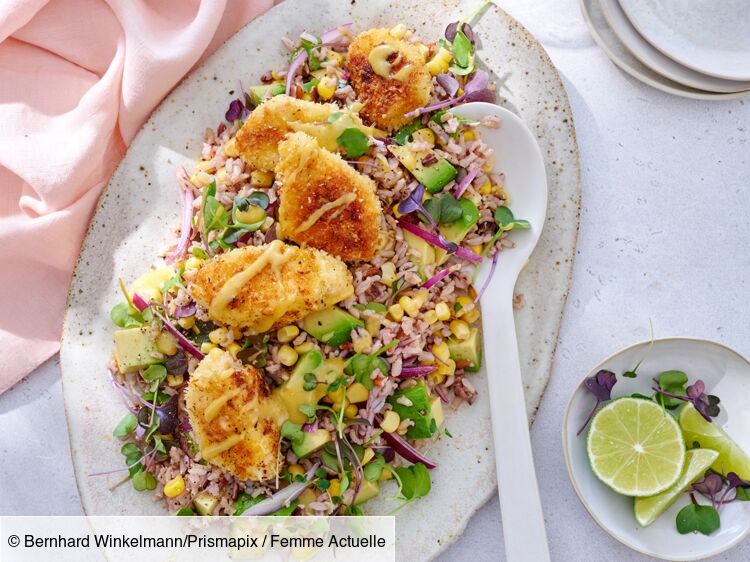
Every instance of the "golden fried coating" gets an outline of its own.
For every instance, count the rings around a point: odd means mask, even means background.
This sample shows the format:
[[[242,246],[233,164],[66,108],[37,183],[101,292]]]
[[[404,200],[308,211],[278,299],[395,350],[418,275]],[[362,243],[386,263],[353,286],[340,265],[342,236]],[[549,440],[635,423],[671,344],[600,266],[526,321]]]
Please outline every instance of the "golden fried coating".
[[[393,132],[413,120],[403,116],[407,113],[424,106],[429,102],[432,92],[432,78],[426,66],[425,51],[420,45],[411,43],[399,38],[399,34],[387,29],[379,28],[366,31],[358,35],[349,46],[347,63],[347,68],[351,75],[351,82],[359,101],[364,104],[360,112],[363,117],[382,129]],[[377,73],[370,60],[378,60],[378,52],[386,57],[379,62],[377,70],[388,69],[387,77]],[[382,50],[385,45],[391,47],[389,55],[389,49]],[[381,50],[373,52],[377,47]]]
[[[339,155],[323,150],[315,139],[304,133],[298,132],[289,135],[279,146],[280,160],[276,170],[277,177],[281,182],[279,216],[279,237],[291,240],[303,246],[312,246],[337,256],[346,261],[368,260],[374,256],[380,244],[380,230],[382,213],[374,182],[348,165]]]
[[[204,261],[188,289],[196,301],[208,309],[208,314],[213,321],[255,333],[261,333],[297,321],[312,312],[328,308],[353,295],[352,277],[345,264],[338,258],[316,249],[292,246],[276,240],[269,244],[239,248]]]
[[[238,365],[229,353],[215,347],[201,362],[190,377],[186,393],[187,410],[196,441],[204,459],[227,470],[242,480],[265,480],[275,477],[279,440],[279,430],[272,409],[263,408],[267,404],[274,405],[269,399],[270,391],[259,372],[250,365]]]

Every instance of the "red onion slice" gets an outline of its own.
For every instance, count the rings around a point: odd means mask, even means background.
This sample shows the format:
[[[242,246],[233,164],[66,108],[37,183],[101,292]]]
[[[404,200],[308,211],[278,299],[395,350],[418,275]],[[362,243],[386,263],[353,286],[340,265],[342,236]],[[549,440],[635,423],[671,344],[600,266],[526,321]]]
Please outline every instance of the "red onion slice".
[[[421,238],[433,245],[444,250],[448,250],[448,247],[435,235],[413,224],[403,220],[399,220],[399,226],[404,229]],[[479,263],[482,261],[482,257],[470,250],[459,245],[456,251],[456,255],[468,261],[475,263]]]
[[[312,483],[314,474],[320,463],[316,463],[306,472],[306,482],[296,482],[275,493],[270,497],[248,508],[242,515],[245,516],[261,516],[273,513],[287,506],[301,495]]]

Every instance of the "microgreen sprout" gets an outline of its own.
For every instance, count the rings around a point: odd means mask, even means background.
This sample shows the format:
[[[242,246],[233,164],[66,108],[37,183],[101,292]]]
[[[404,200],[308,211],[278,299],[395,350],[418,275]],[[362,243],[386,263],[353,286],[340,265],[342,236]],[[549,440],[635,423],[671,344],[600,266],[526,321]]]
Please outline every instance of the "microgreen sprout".
[[[713,395],[705,395],[705,383],[699,379],[692,385],[687,387],[685,396],[670,392],[662,388],[652,387],[652,389],[659,394],[677,400],[692,403],[695,408],[703,417],[706,421],[711,422],[713,418],[718,416],[720,412],[719,404],[720,399]]]
[[[578,430],[577,435],[581,434],[587,426],[602,403],[611,400],[611,391],[617,381],[615,373],[607,370],[600,370],[597,374],[585,380],[585,385],[587,389],[596,399],[595,405],[588,416],[582,427]]]

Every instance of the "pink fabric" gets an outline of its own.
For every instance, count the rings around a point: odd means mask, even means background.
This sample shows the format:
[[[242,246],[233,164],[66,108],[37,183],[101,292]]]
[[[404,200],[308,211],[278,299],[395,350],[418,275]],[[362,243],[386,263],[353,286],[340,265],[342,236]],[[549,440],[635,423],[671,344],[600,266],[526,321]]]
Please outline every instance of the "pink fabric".
[[[97,198],[136,132],[158,103],[192,67],[250,20],[273,5],[273,0],[0,0],[0,295],[0,394],[58,350],[66,293],[75,259]]]

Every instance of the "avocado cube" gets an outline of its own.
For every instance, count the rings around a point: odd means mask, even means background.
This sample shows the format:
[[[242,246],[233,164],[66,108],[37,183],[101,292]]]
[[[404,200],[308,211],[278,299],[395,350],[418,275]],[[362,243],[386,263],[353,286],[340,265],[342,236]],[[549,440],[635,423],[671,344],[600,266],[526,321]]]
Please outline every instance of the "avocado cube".
[[[447,341],[450,357],[455,361],[468,361],[470,365],[463,370],[470,372],[477,372],[481,366],[481,357],[482,351],[480,334],[477,327],[471,328],[469,337],[465,340],[459,340],[454,337],[449,338]]]
[[[402,146],[394,145],[389,145],[389,150],[412,174],[430,193],[436,193],[440,191],[457,176],[457,170],[453,165],[430,148],[415,150],[409,145]]]
[[[254,86],[250,87],[249,92],[251,101],[256,108],[259,105],[268,97],[273,97],[285,93],[285,84],[280,82],[275,82],[273,83]]]
[[[304,458],[317,451],[323,447],[324,445],[332,440],[330,432],[324,429],[319,429],[312,432],[304,432],[304,437],[300,443],[292,443],[292,448],[295,454],[300,458]]]
[[[407,419],[413,420],[414,424],[409,427],[406,433],[406,437],[413,439],[429,438],[434,434],[437,429],[437,424],[431,411],[431,407],[429,395],[423,380],[418,383],[418,384],[410,388],[398,391],[388,398],[389,403],[402,420]]]
[[[157,342],[151,338],[149,327],[141,327],[119,330],[115,331],[115,358],[120,372],[125,373],[133,372],[138,370],[161,362],[161,359],[153,356],[153,354],[158,354]]]
[[[212,496],[206,492],[202,492],[193,499],[193,505],[198,513],[203,516],[211,516],[215,510],[219,502],[219,498]]]
[[[430,400],[431,412],[436,423],[437,428],[439,428],[443,425],[444,421],[444,413],[443,408],[442,401],[439,396],[435,396]]]
[[[462,214],[459,219],[451,223],[439,225],[439,229],[444,238],[450,242],[460,244],[474,225],[479,221],[479,212],[477,206],[470,200],[466,198],[460,198],[458,202],[462,210]],[[435,252],[435,259],[438,264],[443,263],[448,257],[446,250],[437,249]]]
[[[371,481],[364,479],[362,480],[359,491],[353,505],[358,505],[368,500],[373,498],[378,495],[380,491],[379,484],[377,481]]]
[[[288,380],[274,390],[274,398],[282,403],[289,414],[289,421],[300,424],[305,423],[307,416],[298,410],[301,405],[315,405],[327,392],[328,385],[343,374],[344,359],[334,357],[324,360],[320,351],[313,349],[302,355],[298,360],[294,370]],[[305,390],[305,377],[308,373],[313,374],[319,383],[312,390]]]
[[[364,323],[340,308],[335,307],[330,309],[311,313],[302,320],[302,328],[309,334],[314,337],[319,341],[325,344],[337,347],[346,342],[351,341],[351,331],[356,328],[364,326]]]
[[[423,273],[424,267],[434,264],[436,260],[436,248],[423,239],[408,231],[404,230],[403,233],[404,239],[411,249],[415,250],[417,255],[413,258],[417,263],[420,273]]]

